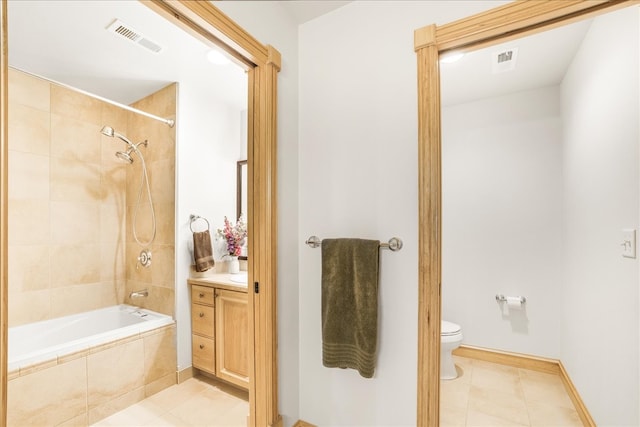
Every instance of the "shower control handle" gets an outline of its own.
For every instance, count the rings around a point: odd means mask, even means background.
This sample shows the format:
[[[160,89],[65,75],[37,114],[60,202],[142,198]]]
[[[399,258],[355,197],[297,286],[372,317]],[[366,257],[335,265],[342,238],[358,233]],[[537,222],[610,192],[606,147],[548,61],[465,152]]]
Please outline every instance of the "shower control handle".
[[[148,249],[143,249],[140,253],[137,260],[139,265],[141,265],[146,268],[149,268],[151,265],[152,255],[150,250]],[[136,267],[137,269],[137,264]]]

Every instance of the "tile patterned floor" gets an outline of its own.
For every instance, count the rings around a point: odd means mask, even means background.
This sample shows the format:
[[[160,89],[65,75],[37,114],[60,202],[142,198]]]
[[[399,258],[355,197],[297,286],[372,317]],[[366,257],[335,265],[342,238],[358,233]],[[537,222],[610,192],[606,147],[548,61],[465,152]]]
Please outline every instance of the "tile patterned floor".
[[[544,427],[567,426],[583,426],[559,376],[472,359],[454,356],[454,360],[460,376],[454,380],[441,381],[441,427],[476,426],[539,426]]]
[[[203,377],[195,377],[166,389],[148,398],[93,425],[99,427],[127,426],[146,427],[150,426],[157,427],[171,426],[188,427],[192,426],[209,427],[246,427],[249,409],[248,396],[246,392],[242,392],[229,386],[224,386]]]

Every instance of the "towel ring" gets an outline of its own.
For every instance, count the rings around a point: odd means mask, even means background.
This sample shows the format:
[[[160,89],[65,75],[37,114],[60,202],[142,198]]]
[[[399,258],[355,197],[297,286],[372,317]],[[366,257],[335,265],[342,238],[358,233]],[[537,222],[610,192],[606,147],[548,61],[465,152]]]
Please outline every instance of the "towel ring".
[[[191,229],[192,233],[196,232],[194,231],[192,226],[194,222],[200,219],[205,221],[207,225],[207,229],[208,231],[210,229],[210,225],[207,219],[203,217],[196,215],[192,215],[194,214],[190,215],[190,231]]]

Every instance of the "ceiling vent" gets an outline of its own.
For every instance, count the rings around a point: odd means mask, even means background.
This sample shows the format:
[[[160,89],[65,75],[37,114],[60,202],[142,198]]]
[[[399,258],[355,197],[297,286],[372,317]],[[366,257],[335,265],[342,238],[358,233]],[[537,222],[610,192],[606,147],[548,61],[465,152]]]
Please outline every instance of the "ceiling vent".
[[[500,73],[515,70],[518,53],[518,48],[511,48],[509,49],[503,50],[492,53],[492,67],[493,73]]]
[[[107,27],[107,31],[124,38],[154,53],[158,53],[162,51],[163,47],[144,36],[139,32],[128,25],[117,19]]]

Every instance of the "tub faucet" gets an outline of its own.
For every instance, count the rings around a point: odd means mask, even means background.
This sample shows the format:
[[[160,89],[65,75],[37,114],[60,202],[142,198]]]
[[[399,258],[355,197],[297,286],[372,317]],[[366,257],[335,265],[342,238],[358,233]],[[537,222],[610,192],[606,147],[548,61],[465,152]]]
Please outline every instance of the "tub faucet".
[[[137,298],[144,297],[148,297],[148,289],[142,289],[144,290],[135,291],[131,292],[129,296],[131,298]]]

